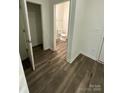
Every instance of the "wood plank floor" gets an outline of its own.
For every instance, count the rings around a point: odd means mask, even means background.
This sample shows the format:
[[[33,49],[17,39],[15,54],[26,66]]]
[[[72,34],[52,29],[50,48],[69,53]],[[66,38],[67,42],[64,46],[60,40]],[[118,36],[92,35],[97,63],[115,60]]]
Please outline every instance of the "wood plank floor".
[[[81,55],[80,55],[76,58],[72,64],[70,64],[67,62],[66,61],[66,42],[62,41],[57,41],[57,50],[58,51],[54,52],[50,50],[43,51],[40,46],[34,49],[34,57],[35,61],[36,69],[37,70],[33,71],[29,68],[25,69],[25,73],[29,89],[30,93],[104,93],[104,65],[97,62],[85,56]]]

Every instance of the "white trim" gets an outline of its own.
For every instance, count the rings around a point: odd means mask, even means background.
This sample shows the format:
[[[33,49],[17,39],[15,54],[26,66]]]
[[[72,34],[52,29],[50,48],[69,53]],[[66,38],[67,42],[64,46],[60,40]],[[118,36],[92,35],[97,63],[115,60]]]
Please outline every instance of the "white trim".
[[[53,16],[54,14],[53,19],[53,51],[56,51],[56,34],[57,36],[56,27],[56,5],[59,4],[67,2],[69,2],[69,18],[70,20],[70,5],[71,1],[69,0],[65,1],[62,1],[53,5]],[[68,36],[70,33],[69,32],[69,28],[68,31],[67,39],[69,39]],[[69,20],[68,21],[68,29],[69,27]],[[67,43],[67,45],[68,45],[68,44]]]
[[[57,50],[56,49],[56,4],[54,4],[53,7],[53,51]]]
[[[103,36],[100,44],[99,49],[99,50],[97,54],[97,60],[103,63],[104,63],[104,62],[100,60],[100,57],[102,49],[104,42],[104,38]]]
[[[81,52],[83,53],[79,53],[90,58],[96,61],[97,61],[97,58],[91,55],[84,52]]]
[[[102,36],[98,47],[97,56],[96,54],[97,60],[99,60],[99,57],[101,52],[101,48],[104,41],[104,33],[102,33]]]
[[[26,4],[29,3],[40,5],[40,8],[41,12],[40,10],[41,16],[41,22],[42,32],[42,36],[43,46],[43,50],[45,50],[45,45],[44,42],[45,44],[44,38],[44,36],[45,38],[44,33],[43,20],[42,14],[43,14],[42,10],[43,12],[42,3],[29,0],[26,0]],[[29,26],[30,26],[30,25],[29,24]]]
[[[28,2],[36,4],[41,4],[43,3],[37,0],[26,0],[26,2]]]
[[[73,63],[73,62],[79,55],[78,53],[77,56],[74,57],[69,59],[70,58],[66,58],[68,63],[71,63],[69,64]]]
[[[93,60],[99,63],[103,64],[105,63],[92,56],[85,53],[79,53],[81,54],[88,57]]]

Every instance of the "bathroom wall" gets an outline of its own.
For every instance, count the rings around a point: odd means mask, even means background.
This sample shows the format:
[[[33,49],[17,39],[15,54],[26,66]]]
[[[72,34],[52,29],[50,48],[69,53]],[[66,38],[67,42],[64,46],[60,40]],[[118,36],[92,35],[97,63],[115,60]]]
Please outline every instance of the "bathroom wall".
[[[68,35],[68,28],[69,16],[69,6],[70,8],[69,4],[70,6],[70,1],[68,1],[64,3],[64,20],[63,18],[64,22],[63,25],[64,23],[64,27],[65,29],[64,28],[66,36]]]
[[[68,25],[69,11],[69,2],[65,2],[63,3],[57,4],[56,7],[56,27],[57,33],[57,37],[58,39],[60,35],[58,35],[63,33],[66,37],[67,36],[68,30]]]

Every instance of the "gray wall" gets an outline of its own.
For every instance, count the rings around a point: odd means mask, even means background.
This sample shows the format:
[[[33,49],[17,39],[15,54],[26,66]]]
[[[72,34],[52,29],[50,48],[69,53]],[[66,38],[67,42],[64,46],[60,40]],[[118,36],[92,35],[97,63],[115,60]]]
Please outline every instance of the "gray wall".
[[[31,36],[32,42],[32,46],[37,46],[35,45],[43,44],[43,42],[42,35],[43,37],[42,32],[42,25],[41,20],[42,22],[41,17],[42,14],[40,13],[42,13],[40,5],[31,3],[27,3],[28,13],[29,21]]]

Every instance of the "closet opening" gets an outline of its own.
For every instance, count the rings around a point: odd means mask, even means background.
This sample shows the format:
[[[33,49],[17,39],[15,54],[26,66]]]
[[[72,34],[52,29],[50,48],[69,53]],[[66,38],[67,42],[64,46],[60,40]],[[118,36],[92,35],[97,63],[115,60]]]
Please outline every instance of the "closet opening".
[[[35,68],[39,62],[40,63],[39,61],[41,61],[37,58],[39,55],[40,57],[43,51],[43,33],[42,18],[42,5],[33,3],[27,2],[27,8],[28,14],[29,24],[31,37],[32,47],[34,59]]]

